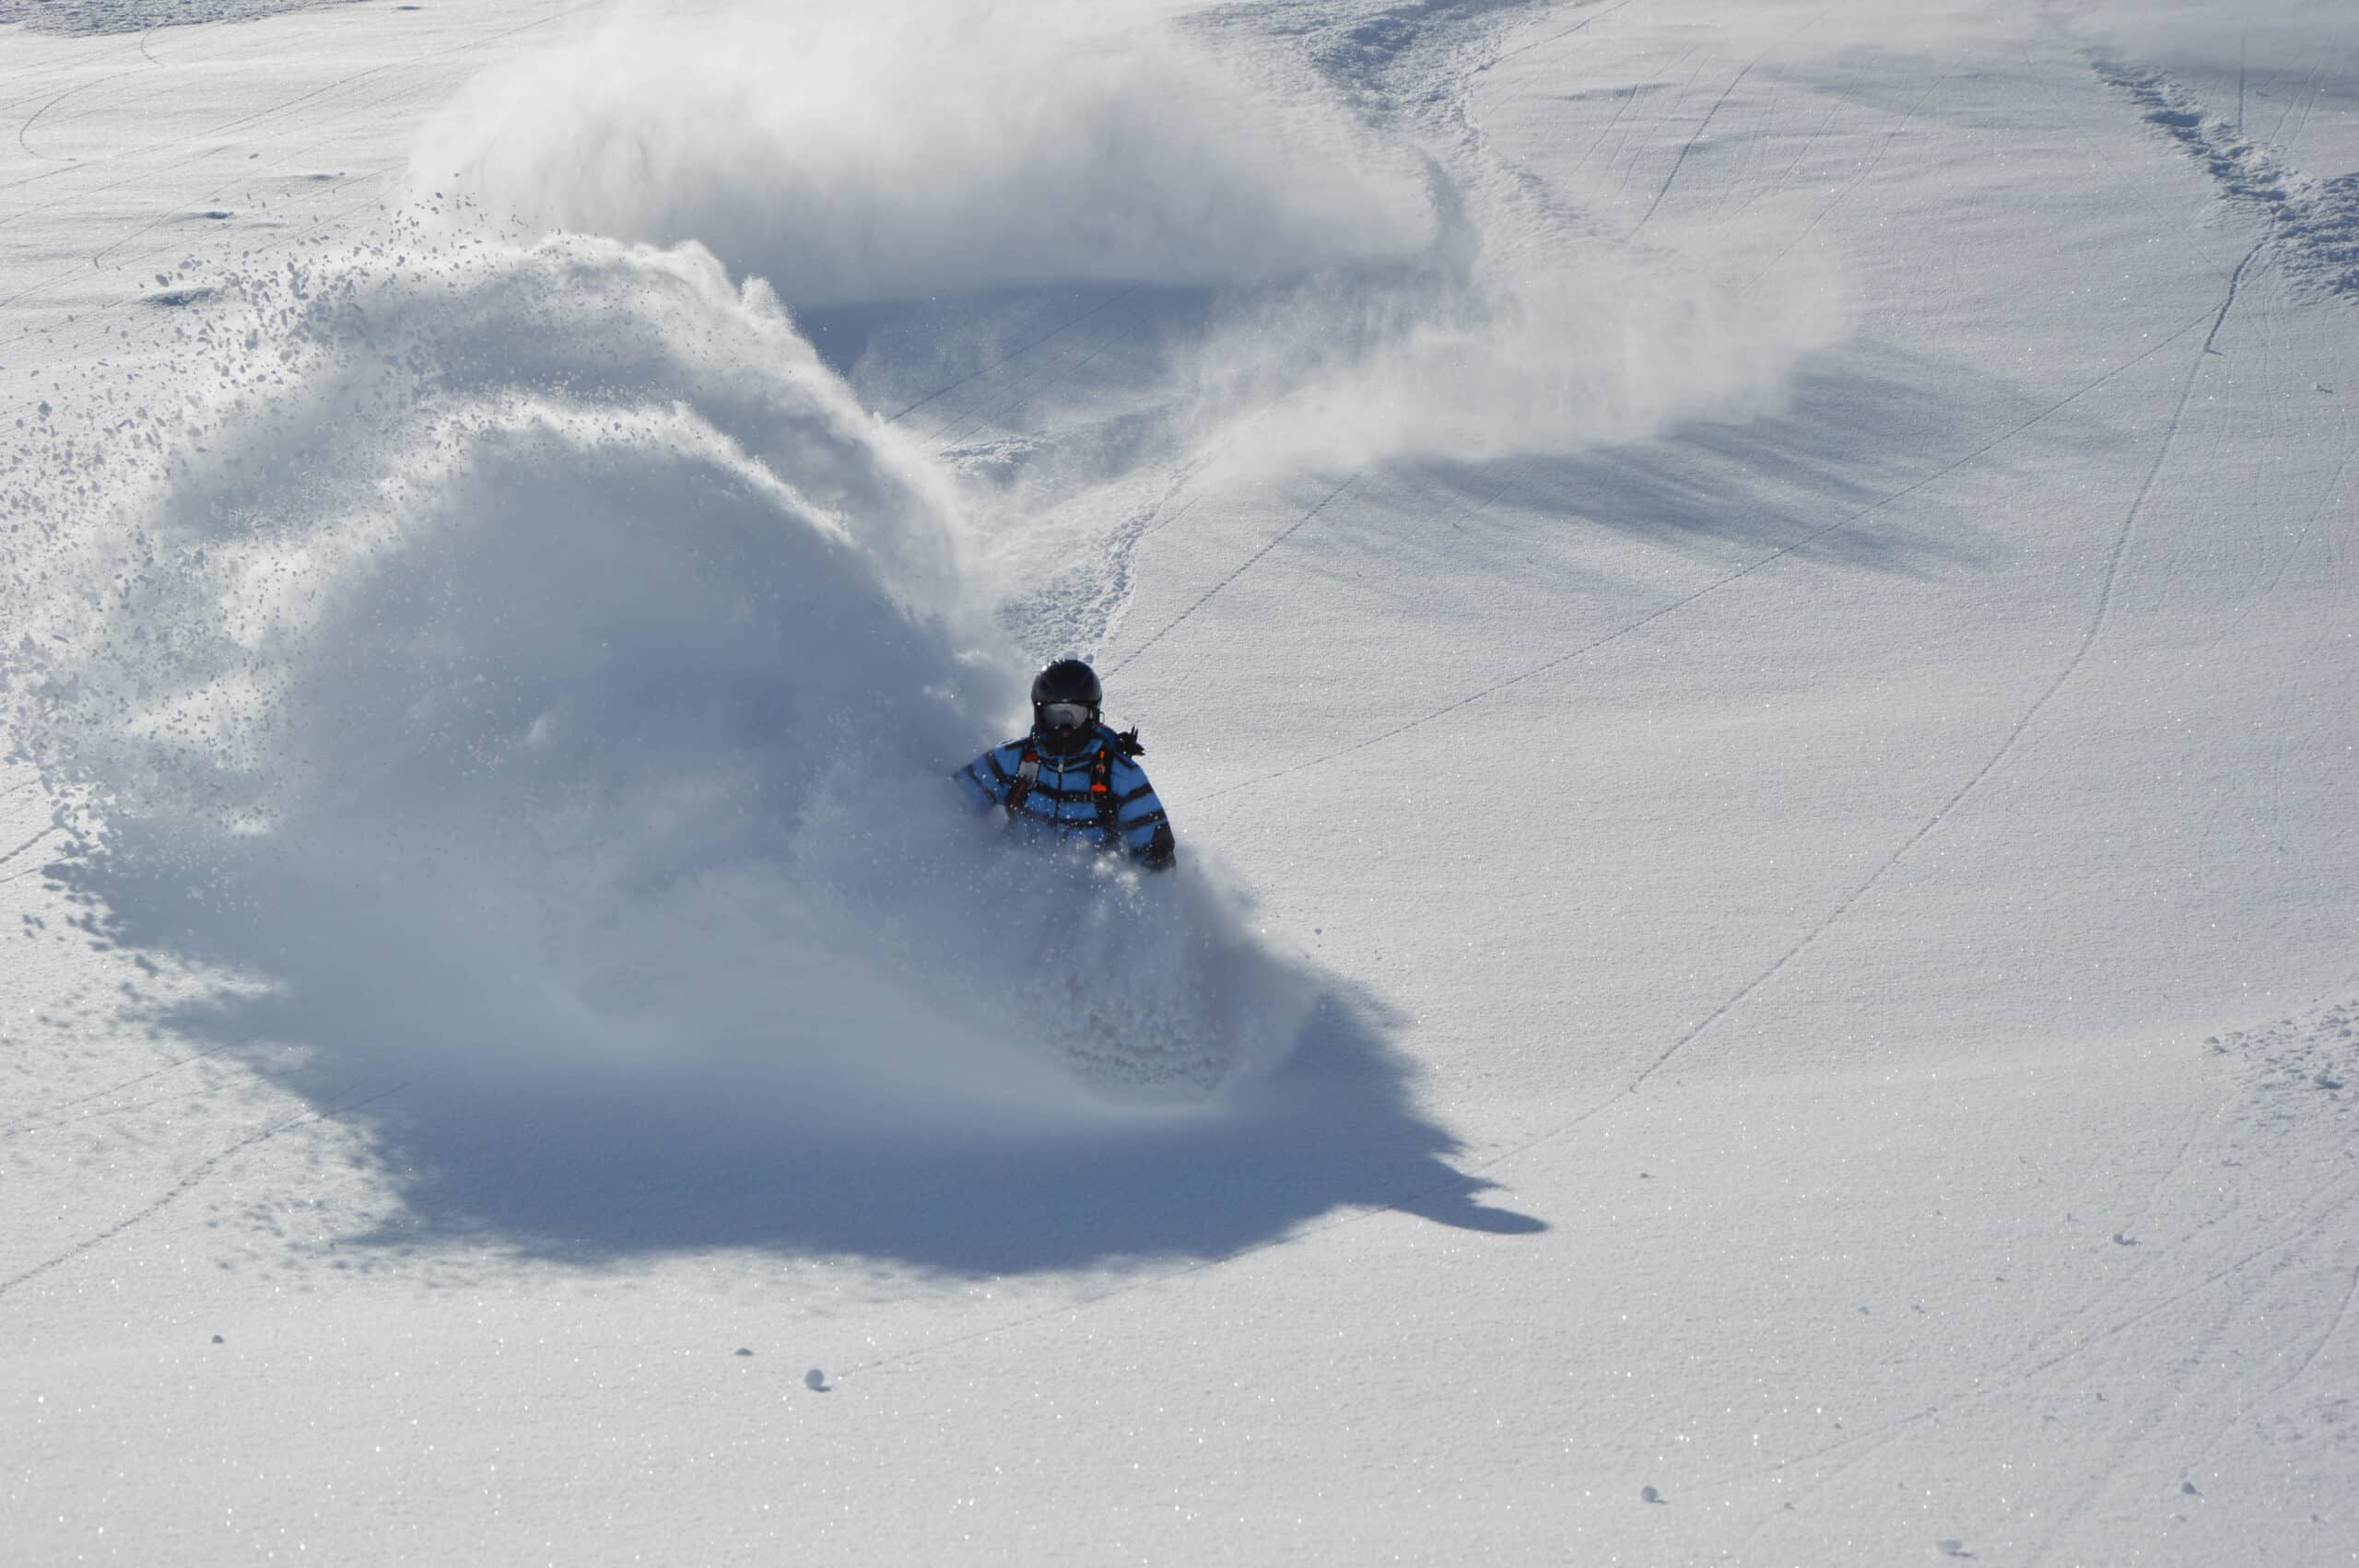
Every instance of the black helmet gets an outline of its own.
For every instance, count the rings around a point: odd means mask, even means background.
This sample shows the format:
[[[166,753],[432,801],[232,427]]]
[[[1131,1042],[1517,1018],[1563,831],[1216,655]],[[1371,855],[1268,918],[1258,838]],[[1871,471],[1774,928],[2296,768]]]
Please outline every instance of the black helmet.
[[[1103,687],[1088,663],[1070,657],[1050,663],[1036,675],[1031,687],[1035,736],[1043,751],[1057,756],[1080,753],[1097,731]]]

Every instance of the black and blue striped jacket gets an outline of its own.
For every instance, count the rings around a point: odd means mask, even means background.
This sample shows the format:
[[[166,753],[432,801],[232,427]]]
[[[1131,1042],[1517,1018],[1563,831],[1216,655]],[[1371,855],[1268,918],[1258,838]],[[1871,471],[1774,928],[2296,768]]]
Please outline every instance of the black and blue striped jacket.
[[[1004,805],[1016,822],[1109,849],[1119,846],[1150,869],[1164,869],[1176,860],[1176,845],[1167,815],[1142,766],[1115,743],[1115,733],[1103,724],[1077,755],[1060,757],[1039,753],[1039,772],[1030,789],[1010,806],[1028,741],[1015,739],[979,756],[955,777],[979,811]],[[1108,798],[1116,830],[1109,837],[1091,778],[1101,752],[1108,755]]]

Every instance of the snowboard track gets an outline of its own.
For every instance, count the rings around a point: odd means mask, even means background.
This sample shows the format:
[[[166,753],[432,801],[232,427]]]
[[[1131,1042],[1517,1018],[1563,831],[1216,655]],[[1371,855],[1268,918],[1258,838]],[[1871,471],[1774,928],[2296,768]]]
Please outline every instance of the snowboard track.
[[[2206,324],[2211,328],[2187,376],[2173,421],[2115,536],[2098,603],[2083,639],[2064,670],[2020,720],[1996,754],[1912,837],[1802,938],[1617,1089],[1565,1121],[1505,1150],[1461,1166],[1468,1176],[1488,1172],[1576,1130],[1638,1089],[1719,1021],[1790,965],[1941,823],[2001,761],[2047,701],[2071,678],[2101,628],[2111,599],[2112,582],[2138,512],[2167,455],[2199,370],[2233,304],[2243,270],[2259,250],[2258,244],[2232,274],[2222,304],[2186,322],[2142,351],[1930,474],[1597,640],[1346,749],[1206,794],[1203,802],[1356,752],[1460,709],[1611,643],[1842,528],[1846,528],[1984,456]],[[1438,1184],[1402,1199],[1399,1208],[1439,1188]],[[1331,1227],[1306,1227],[1305,1235]]]
[[[2210,318],[2212,324],[2183,380],[2174,410],[2154,459],[2132,497],[2108,549],[2094,612],[2064,666],[2022,714],[1991,755],[1907,838],[1802,938],[1643,1070],[1628,1086],[1634,1091],[1758,989],[1780,974],[1829,930],[1919,844],[1936,831],[2005,762],[2039,715],[2082,667],[2109,617],[2120,568],[2143,507],[2177,441],[2192,392],[2219,331],[2233,308],[2245,270],[2261,248],[2259,241],[2231,273],[2222,302]]]

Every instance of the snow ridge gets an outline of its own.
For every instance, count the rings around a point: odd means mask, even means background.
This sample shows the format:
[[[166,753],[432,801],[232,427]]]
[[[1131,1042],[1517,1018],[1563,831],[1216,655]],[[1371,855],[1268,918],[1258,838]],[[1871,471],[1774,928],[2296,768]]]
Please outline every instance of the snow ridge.
[[[114,34],[144,31],[158,28],[244,21],[332,6],[354,4],[358,0],[0,0],[0,26],[21,24],[38,31],[71,34]]]
[[[2146,121],[2163,131],[2215,180],[2232,204],[2264,219],[2293,275],[2321,293],[2348,298],[2359,296],[2359,170],[2322,181],[2288,166],[2275,149],[2244,135],[2231,122],[2207,112],[2194,92],[2159,68],[2099,61],[2097,71],[2103,79],[2127,95]]]

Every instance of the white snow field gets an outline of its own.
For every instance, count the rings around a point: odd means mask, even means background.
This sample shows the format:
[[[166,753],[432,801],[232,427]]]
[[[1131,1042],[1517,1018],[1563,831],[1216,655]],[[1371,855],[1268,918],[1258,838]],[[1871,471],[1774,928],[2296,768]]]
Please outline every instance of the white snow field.
[[[0,1562],[2331,1563],[2359,1560],[2359,21],[2351,6],[1706,0],[873,4],[0,0]],[[1022,726],[1028,672],[1067,651],[1095,661],[1174,818],[1182,866],[1155,879],[1011,843],[957,802],[948,773]]]

